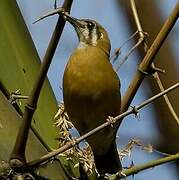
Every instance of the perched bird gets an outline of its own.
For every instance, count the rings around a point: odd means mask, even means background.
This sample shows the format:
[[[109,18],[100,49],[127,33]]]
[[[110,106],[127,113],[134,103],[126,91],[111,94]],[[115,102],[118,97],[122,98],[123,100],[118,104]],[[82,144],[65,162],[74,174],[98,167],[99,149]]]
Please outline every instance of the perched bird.
[[[79,44],[72,54],[66,66],[63,78],[63,95],[65,108],[72,122],[81,135],[88,132],[98,126],[105,122],[109,115],[113,117],[120,114],[121,101],[120,90],[120,81],[109,60],[109,57],[111,45],[106,31],[100,24],[93,20],[85,19],[77,19],[68,15],[64,15],[67,21],[74,26],[79,39]],[[117,128],[107,127],[107,128],[88,138],[87,141],[91,147],[94,155],[95,164],[98,172],[100,174],[110,173],[111,174],[115,173],[121,169],[121,165],[118,154],[115,141]]]

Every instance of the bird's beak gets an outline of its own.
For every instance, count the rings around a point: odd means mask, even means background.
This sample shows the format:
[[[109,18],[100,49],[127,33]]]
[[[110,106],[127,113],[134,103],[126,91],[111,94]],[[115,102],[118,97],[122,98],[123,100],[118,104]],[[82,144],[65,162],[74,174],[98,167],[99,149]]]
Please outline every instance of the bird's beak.
[[[84,23],[80,20],[69,15],[70,14],[65,13],[64,16],[65,20],[69,22],[72,26],[74,26],[75,29],[79,29],[84,27]]]

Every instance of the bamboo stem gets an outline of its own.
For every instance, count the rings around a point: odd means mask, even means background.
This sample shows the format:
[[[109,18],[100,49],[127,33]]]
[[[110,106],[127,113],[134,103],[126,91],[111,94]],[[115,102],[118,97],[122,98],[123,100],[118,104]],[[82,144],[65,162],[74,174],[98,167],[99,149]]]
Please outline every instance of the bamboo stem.
[[[163,26],[157,36],[153,43],[147,52],[145,56],[139,66],[138,70],[134,76],[133,80],[132,81],[129,86],[129,87],[124,96],[122,100],[122,112],[126,111],[130,105],[138,89],[141,84],[147,73],[146,73],[150,67],[155,57],[163,43],[166,38],[177,20],[179,15],[179,2],[177,2],[172,12],[165,22]]]
[[[144,39],[143,43],[144,45],[144,51],[147,52],[148,48],[147,43],[145,41],[145,37],[144,32],[141,25],[137,10],[135,2],[135,0],[130,0],[131,7],[133,14],[136,25],[139,32],[140,39]],[[170,111],[170,112],[175,120],[176,120],[176,121],[179,126],[179,119],[167,95],[164,95],[164,98],[167,105]],[[162,82],[160,79],[159,74],[157,71],[157,70],[152,74],[157,83],[158,86],[161,92],[162,90],[163,92],[164,88]],[[151,68],[156,69],[157,69],[152,61]]]
[[[137,174],[137,173],[147,169],[152,168],[156,166],[158,166],[162,164],[169,163],[167,162],[175,161],[179,159],[179,153],[178,153],[174,155],[170,155],[166,157],[165,157],[150,161],[150,162],[140,165],[137,165],[131,168],[122,170],[122,172],[119,172],[116,176],[116,178],[121,178],[125,176],[126,177],[132,175]]]
[[[47,74],[47,72],[51,63],[53,57],[60,38],[65,24],[65,20],[64,20],[62,15],[59,15],[59,17],[54,31],[52,36],[48,47],[42,63],[36,80],[35,81],[26,104],[21,125],[19,129],[15,144],[15,145],[11,154],[10,161],[10,163],[13,167],[18,165],[17,164],[23,165],[26,163],[25,154],[25,150],[29,132],[30,127],[33,115],[36,109],[37,104],[42,87]],[[70,11],[73,0],[65,0],[63,5],[63,9],[65,9],[65,11]]]
[[[165,94],[179,87],[179,83],[176,83],[176,84],[172,86],[164,91],[150,98],[138,105],[133,107],[133,108],[128,110],[121,114],[113,118],[109,118],[105,123],[97,127],[85,134],[63,146],[58,149],[51,152],[45,155],[38,159],[31,162],[27,163],[27,165],[32,167],[33,166],[37,166],[42,163],[48,160],[65,151],[68,149],[69,149],[76,145],[85,139],[95,134],[108,126],[112,126],[112,127],[119,121],[123,118],[131,114],[135,114],[138,113],[139,110],[150,103],[159,98]]]

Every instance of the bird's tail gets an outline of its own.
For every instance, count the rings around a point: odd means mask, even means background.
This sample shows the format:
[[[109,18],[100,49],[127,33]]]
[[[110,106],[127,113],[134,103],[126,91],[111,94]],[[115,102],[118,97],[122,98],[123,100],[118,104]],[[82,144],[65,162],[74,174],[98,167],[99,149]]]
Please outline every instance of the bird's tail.
[[[116,144],[114,141],[108,151],[108,152],[102,155],[98,155],[94,154],[94,157],[95,163],[98,173],[102,175],[103,174],[107,173],[112,174],[116,173],[122,169],[122,167],[117,150]]]

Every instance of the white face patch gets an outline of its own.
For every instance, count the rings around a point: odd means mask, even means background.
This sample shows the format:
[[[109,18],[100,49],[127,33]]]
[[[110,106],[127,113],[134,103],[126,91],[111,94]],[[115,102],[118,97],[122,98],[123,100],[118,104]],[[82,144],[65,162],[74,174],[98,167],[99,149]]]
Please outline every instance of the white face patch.
[[[89,31],[86,27],[83,32],[84,37],[87,39],[89,38]]]
[[[79,34],[80,42],[78,48],[84,48],[88,45],[96,46],[97,44],[97,42],[100,37],[99,38],[100,33],[99,33],[97,28],[95,24],[90,22],[89,21],[86,25],[81,28],[79,28]]]
[[[102,32],[100,38],[103,39],[103,34]]]
[[[98,36],[97,38],[97,32],[95,27],[92,31],[92,37],[91,35],[92,39],[92,44],[95,45],[97,44],[97,40]]]

